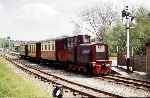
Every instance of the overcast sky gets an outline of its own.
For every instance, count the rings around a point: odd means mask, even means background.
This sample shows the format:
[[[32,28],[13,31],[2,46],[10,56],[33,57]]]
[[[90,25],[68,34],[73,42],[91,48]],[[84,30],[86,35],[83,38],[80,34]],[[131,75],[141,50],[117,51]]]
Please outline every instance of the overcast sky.
[[[141,6],[141,5],[149,9],[150,9],[150,0],[0,0],[0,37],[4,37],[10,35],[12,39],[21,40],[38,40],[57,37],[55,36],[67,35],[72,33],[74,27],[71,21],[77,21],[78,19],[78,13],[85,8],[87,8],[96,5],[100,6],[105,3],[111,3],[111,4],[116,10],[121,11],[123,7],[124,3],[123,1],[126,1],[131,6]]]

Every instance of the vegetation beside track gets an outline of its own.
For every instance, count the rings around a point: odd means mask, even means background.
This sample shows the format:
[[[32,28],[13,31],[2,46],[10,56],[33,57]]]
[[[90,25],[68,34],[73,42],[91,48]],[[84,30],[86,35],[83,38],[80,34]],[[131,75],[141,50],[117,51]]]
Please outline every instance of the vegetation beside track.
[[[35,97],[45,97],[50,98],[50,95],[49,97],[48,93],[45,92],[40,89],[40,87],[39,87],[31,82],[31,81],[23,79],[23,78],[16,74],[9,68],[8,68],[7,64],[2,63],[2,58],[0,58],[0,96],[3,97],[24,97],[22,98],[26,97],[24,98]]]

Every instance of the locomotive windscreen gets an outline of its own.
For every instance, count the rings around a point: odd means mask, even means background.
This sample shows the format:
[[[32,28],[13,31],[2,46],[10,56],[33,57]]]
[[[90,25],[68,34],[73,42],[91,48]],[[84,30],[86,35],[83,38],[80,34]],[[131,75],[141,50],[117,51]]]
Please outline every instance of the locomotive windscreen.
[[[96,45],[96,59],[99,60],[106,60],[107,58],[107,54],[106,51],[107,53],[105,45]]]

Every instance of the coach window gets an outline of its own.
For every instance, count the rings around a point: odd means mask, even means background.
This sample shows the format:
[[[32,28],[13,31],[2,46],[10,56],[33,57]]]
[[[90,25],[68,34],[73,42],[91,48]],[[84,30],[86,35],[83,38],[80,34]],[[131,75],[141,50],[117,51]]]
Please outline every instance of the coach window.
[[[45,51],[45,45],[43,43],[43,51]]]
[[[32,45],[30,45],[30,50],[32,53]]]
[[[41,43],[41,50],[43,50],[42,45]]]
[[[42,45],[42,49],[44,52],[44,45]]]
[[[42,46],[43,52],[44,50],[44,43]]]
[[[42,43],[42,47],[41,45],[43,52],[44,50],[43,45]]]
[[[33,52],[35,52],[35,45],[33,45]]]
[[[32,46],[32,53],[33,51],[33,44]]]
[[[42,49],[42,43],[41,45],[41,51]]]
[[[47,50],[47,45],[45,45],[45,50]]]
[[[32,51],[33,53],[33,48],[34,48],[32,44]]]
[[[34,48],[33,50],[34,46],[32,44],[32,52],[34,52]]]
[[[48,49],[50,50],[50,42],[49,44],[48,47],[49,45]]]
[[[32,46],[32,53],[33,51],[33,44]]]
[[[32,47],[30,44],[30,52],[32,52],[32,49],[31,51]]]
[[[33,50],[34,48],[34,53],[36,51],[35,47],[37,46],[35,44]]]
[[[54,44],[52,44],[52,52],[54,49]]]
[[[55,44],[52,44],[53,50],[54,52],[55,50]]]
[[[53,44],[54,46],[54,52],[55,50],[55,44]]]
[[[28,47],[30,53],[30,44]]]
[[[35,49],[34,50],[35,46],[34,44],[33,47],[33,53]]]

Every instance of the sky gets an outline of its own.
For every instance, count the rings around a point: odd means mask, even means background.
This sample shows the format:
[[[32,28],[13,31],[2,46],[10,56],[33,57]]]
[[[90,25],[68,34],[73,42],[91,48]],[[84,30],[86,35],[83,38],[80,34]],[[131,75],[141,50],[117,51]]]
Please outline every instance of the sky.
[[[89,8],[96,5],[96,6],[100,6],[104,4],[105,3],[110,3],[113,8],[119,12],[123,9],[124,4],[129,4],[130,8],[139,6],[143,6],[147,8],[148,9],[150,9],[150,0],[0,0],[0,38],[3,37],[9,36],[12,38],[10,39],[19,40],[41,40],[51,38],[53,38],[65,35],[71,35],[75,27],[74,26],[73,22],[78,23],[79,17],[79,13],[86,8]]]

